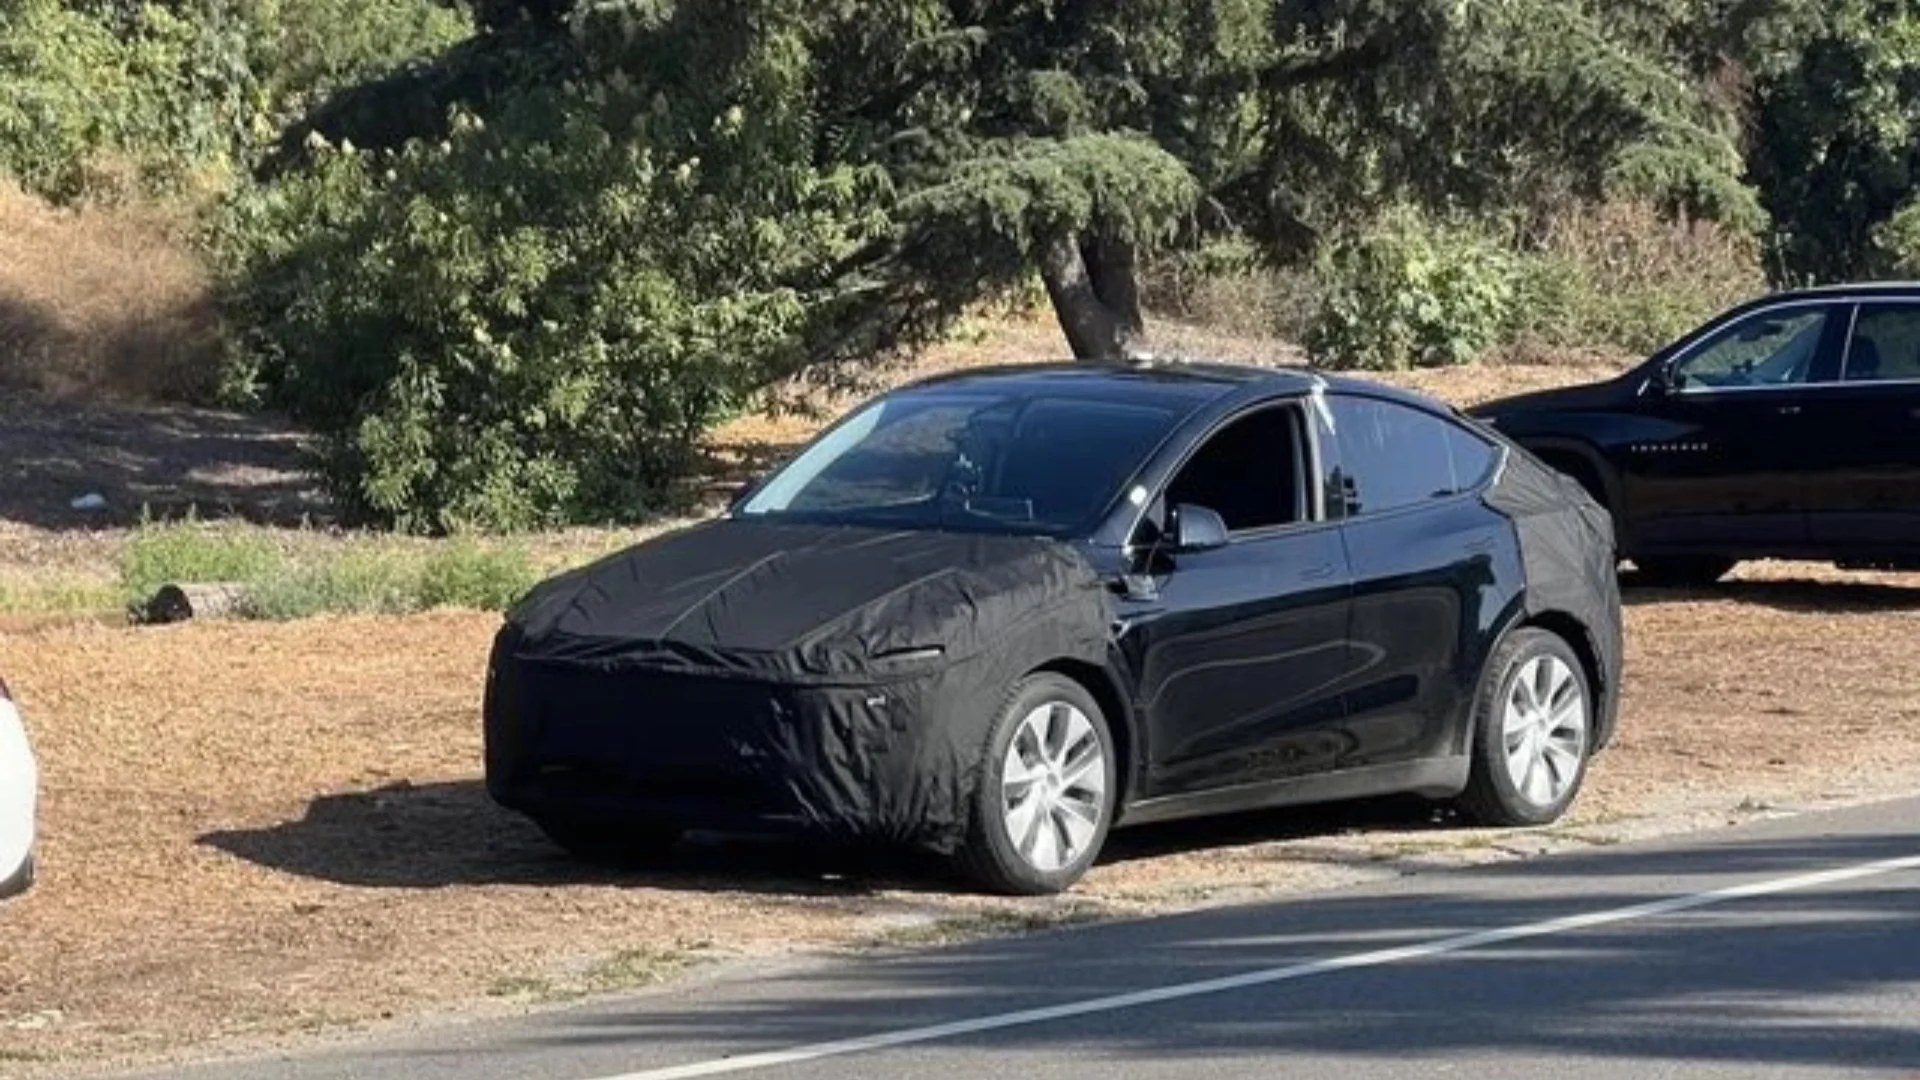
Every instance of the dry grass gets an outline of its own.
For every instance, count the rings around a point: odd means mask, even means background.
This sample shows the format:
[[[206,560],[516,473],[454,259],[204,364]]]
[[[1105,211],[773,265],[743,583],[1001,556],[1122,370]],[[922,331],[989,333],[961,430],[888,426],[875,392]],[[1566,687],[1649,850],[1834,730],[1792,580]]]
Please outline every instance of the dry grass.
[[[132,401],[174,400],[198,396],[208,388],[219,353],[218,326],[206,268],[178,234],[178,226],[155,212],[133,208],[60,211],[0,181],[0,386],[74,399]]]
[[[129,630],[69,629],[0,637],[0,667],[21,694],[47,773],[43,887],[7,911],[7,958],[0,966],[0,1041],[22,1054],[69,1064],[151,1053],[197,1040],[306,1031],[480,1001],[505,1007],[652,981],[700,960],[869,943],[910,944],[1355,881],[1404,864],[1507,859],[1516,844],[1394,807],[1297,812],[1120,834],[1111,858],[1065,901],[1022,902],[940,894],[937,879],[842,867],[776,846],[695,850],[659,873],[618,879],[589,874],[558,856],[524,822],[491,808],[479,786],[478,694],[492,616],[449,614]],[[1721,590],[1635,595],[1629,613],[1629,687],[1620,742],[1603,758],[1569,828],[1526,837],[1526,843],[1588,843],[1739,816],[1743,807],[1910,791],[1920,776],[1920,673],[1897,655],[1920,619],[1920,577],[1843,576],[1800,566],[1758,565]]]

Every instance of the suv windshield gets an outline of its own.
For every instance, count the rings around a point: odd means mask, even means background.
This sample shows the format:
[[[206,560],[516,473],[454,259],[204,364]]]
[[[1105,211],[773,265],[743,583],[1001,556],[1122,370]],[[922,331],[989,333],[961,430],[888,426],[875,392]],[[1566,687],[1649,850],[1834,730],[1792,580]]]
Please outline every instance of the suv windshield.
[[[970,391],[911,391],[885,397],[861,409],[821,437],[765,483],[735,511],[741,516],[908,527],[955,528],[1070,535],[1090,529],[1098,516],[1183,415],[1163,405],[1069,397]]]

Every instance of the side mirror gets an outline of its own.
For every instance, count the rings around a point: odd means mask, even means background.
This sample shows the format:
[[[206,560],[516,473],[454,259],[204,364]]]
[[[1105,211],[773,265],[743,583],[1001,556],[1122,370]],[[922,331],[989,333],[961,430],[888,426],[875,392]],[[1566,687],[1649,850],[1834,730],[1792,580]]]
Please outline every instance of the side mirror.
[[[1662,364],[1654,368],[1650,375],[1648,383],[1649,390],[1654,396],[1663,397],[1674,395],[1679,390],[1679,381],[1671,364]]]
[[[727,512],[737,511],[761,485],[765,477],[757,475],[729,487],[724,487],[720,489],[726,501]]]
[[[1178,504],[1172,509],[1170,526],[1171,548],[1178,553],[1189,553],[1215,549],[1225,546],[1229,540],[1228,529],[1219,514],[1208,508],[1192,504]]]

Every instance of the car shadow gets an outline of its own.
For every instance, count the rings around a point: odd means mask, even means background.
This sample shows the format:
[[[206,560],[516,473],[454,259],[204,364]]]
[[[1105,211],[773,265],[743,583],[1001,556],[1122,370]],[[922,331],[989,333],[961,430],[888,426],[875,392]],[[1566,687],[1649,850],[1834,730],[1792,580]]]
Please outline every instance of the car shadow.
[[[390,889],[429,889],[461,885],[619,885],[677,890],[823,896],[863,896],[885,891],[934,893],[964,888],[947,861],[918,851],[886,847],[796,843],[787,838],[697,834],[643,868],[604,868],[572,857],[553,844],[530,821],[493,803],[480,779],[416,785],[403,782],[371,790],[328,794],[313,799],[300,818],[275,824],[205,833],[197,842],[259,866],[287,874],[349,886]],[[1177,853],[1374,829],[1406,830],[1442,826],[1448,813],[1418,799],[1387,799],[1243,814],[1123,829],[1111,834],[1100,863],[1122,863]]]
[[[691,835],[674,849],[641,867],[604,867],[573,857],[553,843],[525,817],[497,806],[478,779],[427,784],[398,783],[371,790],[322,795],[312,800],[300,818],[273,825],[209,832],[197,842],[271,870],[342,885],[392,889],[429,889],[461,885],[618,885],[679,890],[852,897],[882,891],[938,891],[940,869],[913,853],[821,844],[798,845],[773,837]]]
[[[1634,574],[1621,575],[1622,603],[1630,607],[1686,600],[1723,600],[1795,613],[1888,612],[1920,611],[1920,587],[1863,580],[1778,579],[1730,580],[1700,587],[1659,587],[1637,582]]]
[[[1102,866],[1214,849],[1376,831],[1406,832],[1460,827],[1458,816],[1450,807],[1410,795],[1260,810],[1117,829],[1110,836],[1099,860]]]

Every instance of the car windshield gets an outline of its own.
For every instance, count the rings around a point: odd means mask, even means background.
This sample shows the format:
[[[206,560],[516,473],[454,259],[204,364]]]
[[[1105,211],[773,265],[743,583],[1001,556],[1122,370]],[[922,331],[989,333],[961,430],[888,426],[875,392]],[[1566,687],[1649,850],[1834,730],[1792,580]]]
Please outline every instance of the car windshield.
[[[869,404],[823,435],[736,509],[739,516],[922,528],[949,528],[1062,535],[1085,532],[1182,416],[1165,405],[1074,397],[955,390],[901,392]]]

